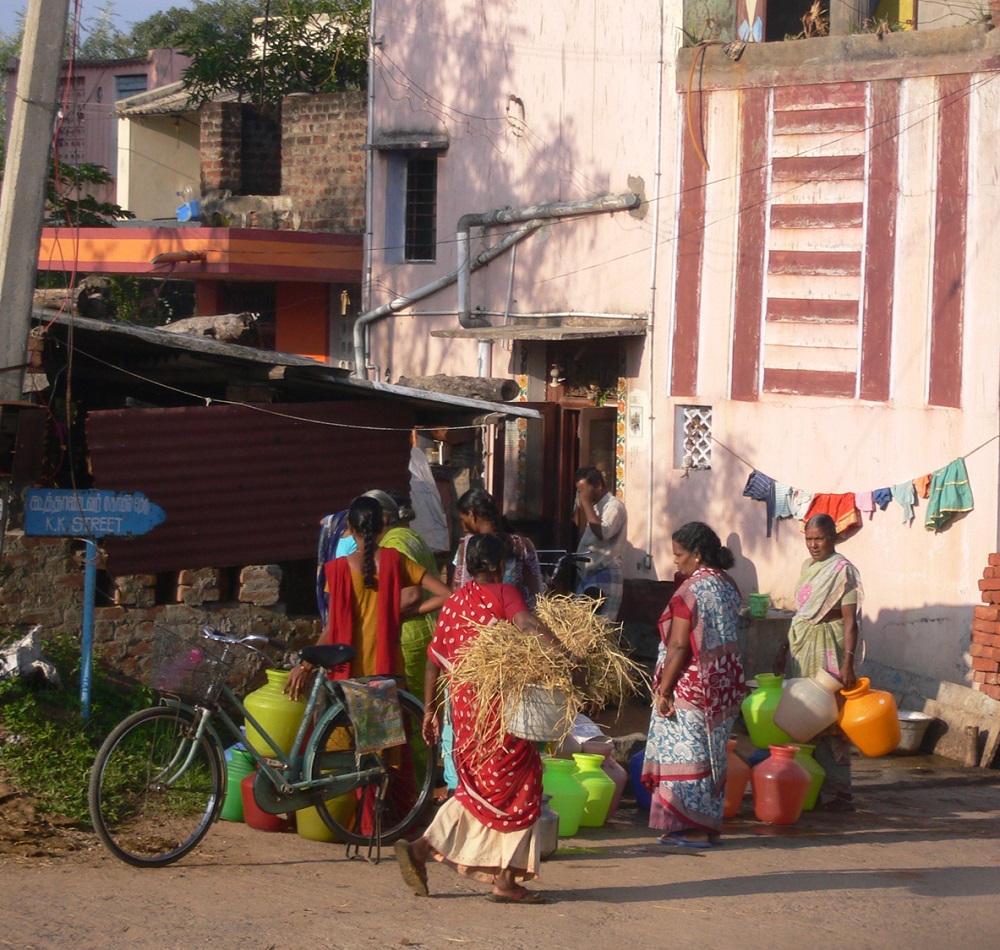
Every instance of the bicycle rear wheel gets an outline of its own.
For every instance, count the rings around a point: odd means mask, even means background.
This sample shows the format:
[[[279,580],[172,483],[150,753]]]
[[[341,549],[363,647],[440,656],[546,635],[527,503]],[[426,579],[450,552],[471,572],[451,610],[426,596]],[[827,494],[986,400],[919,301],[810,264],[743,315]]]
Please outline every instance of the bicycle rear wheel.
[[[409,741],[407,745],[362,755],[358,764],[356,758],[353,726],[345,708],[339,704],[325,721],[312,743],[315,750],[309,777],[315,780],[334,773],[358,772],[377,768],[380,776],[368,782],[359,782],[352,794],[356,800],[356,807],[344,808],[343,796],[316,805],[319,816],[339,840],[366,846],[376,842],[374,811],[381,781],[386,781],[386,791],[381,803],[381,833],[377,836],[382,843],[392,843],[416,824],[427,805],[433,791],[436,762],[436,747],[427,745],[422,736],[423,705],[408,694],[400,693],[399,697],[405,731]]]
[[[225,768],[220,747],[210,733],[196,738],[196,716],[190,711],[169,705],[142,710],[119,723],[101,746],[91,772],[88,793],[89,815],[101,842],[121,860],[138,867],[166,866],[184,856],[202,840],[222,804]]]

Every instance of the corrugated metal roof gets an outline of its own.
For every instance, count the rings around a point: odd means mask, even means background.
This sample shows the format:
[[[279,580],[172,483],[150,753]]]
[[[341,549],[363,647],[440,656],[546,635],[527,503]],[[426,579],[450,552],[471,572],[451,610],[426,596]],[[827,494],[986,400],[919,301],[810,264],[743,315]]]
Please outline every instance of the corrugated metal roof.
[[[152,90],[119,100],[115,105],[115,115],[121,117],[136,117],[148,115],[173,114],[181,114],[197,112],[202,104],[192,99],[183,82],[179,81]],[[213,95],[211,101],[216,102],[228,102],[237,101],[239,97],[236,92],[222,92]]]
[[[346,507],[357,494],[372,487],[407,490],[412,410],[398,403],[339,403],[270,406],[262,411],[236,405],[90,412],[87,419],[87,436],[96,488],[143,493],[166,512],[166,521],[147,534],[133,539],[107,539],[108,569],[114,575],[271,563],[315,557],[320,517]]]
[[[49,334],[65,334],[71,325],[74,332],[74,377],[98,379],[102,385],[128,384],[133,391],[143,388],[136,371],[161,383],[178,385],[200,396],[218,398],[218,390],[228,382],[268,384],[284,401],[328,399],[362,399],[373,402],[388,397],[414,408],[418,423],[442,427],[486,415],[539,418],[538,412],[515,403],[498,403],[350,377],[345,370],[298,355],[217,342],[210,338],[171,333],[165,330],[61,314],[54,318],[43,310],[34,310],[35,322],[50,326]]]

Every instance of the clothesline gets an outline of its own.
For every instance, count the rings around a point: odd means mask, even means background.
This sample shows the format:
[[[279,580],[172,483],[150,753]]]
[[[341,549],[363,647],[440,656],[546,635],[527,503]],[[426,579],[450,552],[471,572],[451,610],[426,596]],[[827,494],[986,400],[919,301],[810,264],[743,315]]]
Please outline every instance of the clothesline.
[[[1000,437],[999,432],[970,451],[935,471],[893,485],[860,492],[825,493],[808,491],[780,482],[760,471],[747,460],[724,443],[712,436],[713,441],[752,470],[742,495],[766,503],[767,537],[771,537],[773,521],[777,519],[795,518],[803,522],[818,514],[825,514],[833,518],[838,534],[862,527],[866,513],[870,521],[876,510],[885,511],[891,501],[895,500],[902,510],[902,522],[907,525],[912,522],[919,497],[927,500],[924,525],[927,530],[940,531],[957,515],[974,510],[974,500],[964,460]]]
[[[757,467],[747,460],[741,455],[720,440],[711,435],[711,441],[719,446],[752,470]],[[1000,439],[1000,432],[992,436],[974,448],[960,456],[958,458],[966,459],[991,443]]]

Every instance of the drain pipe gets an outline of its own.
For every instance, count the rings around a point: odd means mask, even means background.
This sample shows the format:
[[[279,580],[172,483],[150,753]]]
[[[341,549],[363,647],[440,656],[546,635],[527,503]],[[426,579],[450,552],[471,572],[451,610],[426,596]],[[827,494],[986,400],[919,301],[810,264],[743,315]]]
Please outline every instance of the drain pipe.
[[[454,270],[438,279],[404,296],[398,297],[386,304],[360,315],[355,321],[353,331],[353,341],[355,360],[354,375],[361,378],[367,378],[365,334],[369,325],[380,319],[398,312],[456,282],[460,271]],[[542,226],[544,221],[526,221],[522,226],[506,235],[495,245],[482,251],[469,265],[469,270],[474,271],[485,265],[520,241],[529,236]]]
[[[650,252],[650,280],[647,325],[648,373],[647,393],[649,432],[648,430],[646,505],[646,556],[643,563],[646,570],[652,571],[654,567],[653,557],[654,527],[654,484],[655,462],[654,456],[656,413],[654,365],[655,361],[656,341],[654,330],[657,297],[658,252],[659,246],[660,218],[658,208],[654,210]],[[655,154],[653,195],[660,195],[662,184],[663,115],[665,57],[665,33],[664,14],[662,6],[660,12],[659,49],[657,77],[656,107],[657,123],[655,139]],[[672,354],[668,352],[667,366],[669,371]],[[669,346],[672,337],[668,330],[667,337]]]
[[[491,325],[484,316],[471,314],[470,295],[470,273],[486,264],[543,225],[546,220],[633,209],[641,205],[639,194],[629,192],[618,196],[609,195],[569,202],[557,202],[517,209],[507,208],[465,215],[460,218],[456,230],[458,269],[421,288],[358,317],[354,326],[355,375],[367,378],[365,332],[370,324],[381,318],[399,311],[457,281],[458,285],[459,324],[464,328],[483,328]],[[519,223],[523,225],[470,261],[470,231],[473,226],[480,227]],[[485,354],[480,349],[479,360],[481,376]]]
[[[480,315],[471,313],[470,294],[470,231],[472,227],[488,227],[534,220],[545,220],[633,209],[639,206],[641,200],[639,194],[626,193],[618,196],[605,196],[577,201],[552,203],[517,209],[506,208],[483,213],[466,214],[459,219],[456,231],[458,274],[458,314],[460,326],[464,328],[480,328],[490,326],[489,320]]]

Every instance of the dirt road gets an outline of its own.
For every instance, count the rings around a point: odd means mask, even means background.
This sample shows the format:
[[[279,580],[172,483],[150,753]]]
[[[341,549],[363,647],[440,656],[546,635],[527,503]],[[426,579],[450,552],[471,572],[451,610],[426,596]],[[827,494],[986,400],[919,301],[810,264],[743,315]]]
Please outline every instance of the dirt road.
[[[439,866],[430,868],[431,899],[414,898],[404,887],[390,852],[378,866],[345,858],[343,846],[311,842],[293,834],[271,835],[227,822],[218,823],[198,850],[170,869],[135,870],[106,855],[88,835],[72,834],[41,857],[0,856],[3,903],[0,948],[241,948],[449,948],[463,946],[493,950],[602,947],[740,948],[980,948],[997,945],[997,896],[1000,892],[1000,774],[930,768],[915,759],[865,761],[856,772],[861,808],[855,815],[807,814],[792,828],[778,829],[754,821],[748,798],[738,819],[730,823],[722,845],[704,852],[682,852],[657,845],[636,808],[625,806],[614,823],[561,842],[560,852],[544,865],[539,886],[555,899],[551,906],[502,907],[483,900],[484,889]]]

